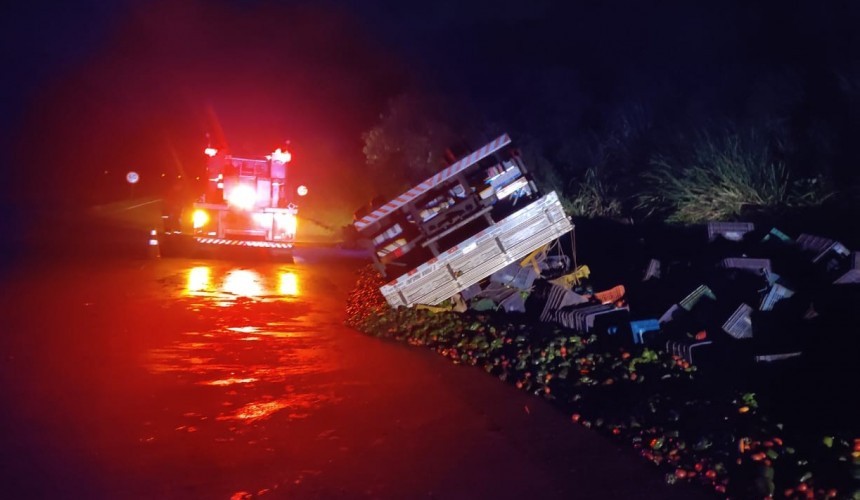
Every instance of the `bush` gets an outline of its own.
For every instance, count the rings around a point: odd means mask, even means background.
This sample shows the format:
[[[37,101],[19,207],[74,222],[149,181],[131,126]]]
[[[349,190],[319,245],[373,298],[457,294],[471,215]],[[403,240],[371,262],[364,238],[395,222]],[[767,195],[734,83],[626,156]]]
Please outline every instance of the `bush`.
[[[622,203],[615,193],[614,185],[609,184],[600,177],[595,169],[591,168],[586,171],[583,181],[579,185],[577,192],[571,197],[563,200],[566,209],[572,216],[593,217],[619,217],[622,213]]]
[[[719,139],[706,137],[697,142],[690,154],[677,157],[659,156],[651,161],[652,170],[643,174],[647,189],[639,198],[638,208],[645,210],[648,215],[660,214],[670,222],[697,223],[713,220],[730,220],[739,217],[743,210],[751,208],[761,212],[774,213],[793,208],[819,206],[833,195],[821,177],[805,178],[795,177],[785,164],[774,159],[769,147],[763,145],[754,137],[743,139],[735,133]]]

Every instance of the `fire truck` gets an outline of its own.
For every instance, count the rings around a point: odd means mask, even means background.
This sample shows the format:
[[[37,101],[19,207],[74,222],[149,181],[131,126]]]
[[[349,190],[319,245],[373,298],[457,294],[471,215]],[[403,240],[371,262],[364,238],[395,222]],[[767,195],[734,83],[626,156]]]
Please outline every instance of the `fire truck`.
[[[357,231],[359,243],[368,250],[378,271],[390,281],[379,289],[391,306],[436,305],[509,265],[520,260],[572,230],[573,226],[555,192],[541,193],[506,133],[446,167],[436,174],[396,197],[355,214],[354,226]]]
[[[260,157],[246,157],[233,155],[210,146],[205,149],[207,178],[205,192],[198,202],[193,204],[190,220],[193,238],[200,244],[213,245],[246,246],[280,249],[292,248],[296,237],[298,208],[292,201],[292,192],[288,191],[287,173],[292,154],[279,148],[270,154]],[[308,190],[303,186],[299,186],[296,193],[302,197]]]

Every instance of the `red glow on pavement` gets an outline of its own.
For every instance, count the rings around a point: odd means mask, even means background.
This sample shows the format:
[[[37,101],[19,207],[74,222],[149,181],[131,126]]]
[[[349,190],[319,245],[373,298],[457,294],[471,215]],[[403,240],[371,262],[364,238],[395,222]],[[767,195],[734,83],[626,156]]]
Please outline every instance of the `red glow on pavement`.
[[[292,270],[281,269],[269,276],[264,276],[255,271],[244,269],[233,269],[226,272],[217,280],[213,278],[213,269],[208,266],[195,266],[187,271],[184,295],[191,296],[204,296],[219,292],[237,297],[256,298],[282,296],[295,298],[301,295],[299,274]],[[230,302],[215,302],[214,304],[230,307]],[[252,330],[245,333],[253,333]]]
[[[187,275],[187,280],[186,293],[190,295],[196,293],[210,291],[212,290],[211,279],[211,268],[204,266],[190,268]]]
[[[293,419],[299,419],[308,417],[313,409],[318,408],[321,404],[332,400],[331,396],[320,394],[293,394],[286,397],[271,399],[263,396],[262,401],[256,401],[246,404],[230,414],[217,416],[216,420],[223,421],[233,420],[251,423],[266,419],[283,410],[289,410],[288,418]]]
[[[152,374],[175,376],[189,387],[198,387],[199,396],[212,400],[208,407],[193,409],[194,417],[188,417],[189,411],[180,412],[184,424],[191,418],[202,433],[204,429],[196,422],[209,421],[224,422],[219,428],[208,427],[206,432],[242,433],[245,426],[235,427],[235,423],[250,424],[266,420],[281,412],[283,418],[293,419],[307,417],[323,404],[329,404],[337,399],[326,390],[297,390],[293,384],[304,377],[330,372],[336,369],[336,360],[319,347],[319,327],[300,311],[306,310],[299,299],[302,270],[288,266],[273,267],[265,271],[228,267],[214,263],[209,265],[193,265],[183,273],[185,280],[174,307],[215,319],[195,330],[183,332],[170,343],[150,350],[145,366]],[[181,430],[189,432],[191,425],[183,425]]]
[[[214,381],[203,382],[204,385],[219,386],[227,386],[237,384],[250,384],[258,380],[255,378],[226,378],[228,379],[212,380]]]
[[[288,402],[284,400],[276,400],[267,402],[256,402],[250,403],[241,408],[231,416],[223,416],[217,418],[221,420],[236,419],[251,422],[267,418],[273,414],[289,406]]]
[[[299,296],[298,279],[295,273],[291,272],[282,272],[280,275],[280,281],[279,290],[282,295],[295,296]]]
[[[253,271],[247,270],[232,270],[225,277],[223,285],[223,290],[228,293],[239,296],[246,297],[257,297],[263,295],[264,290],[261,282],[261,278],[259,274]]]

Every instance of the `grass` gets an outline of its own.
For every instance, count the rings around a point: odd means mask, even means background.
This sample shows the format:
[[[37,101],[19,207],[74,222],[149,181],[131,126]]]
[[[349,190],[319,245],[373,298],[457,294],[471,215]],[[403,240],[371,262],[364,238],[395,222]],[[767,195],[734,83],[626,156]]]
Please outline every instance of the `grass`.
[[[89,209],[90,214],[113,222],[123,226],[141,229],[161,228],[161,219],[163,202],[161,198],[151,197],[124,200],[107,204],[94,206]]]
[[[743,139],[736,134],[717,139],[706,137],[696,144],[688,158],[680,157],[658,156],[651,160],[651,170],[642,175],[647,187],[638,197],[638,207],[649,215],[660,214],[669,222],[698,223],[714,220],[736,220],[748,209],[769,213],[776,213],[789,209],[820,206],[834,194],[821,177],[805,178],[795,176],[784,163],[774,160],[769,149],[754,139]]]
[[[621,216],[623,209],[621,201],[615,194],[616,190],[614,184],[604,181],[596,170],[591,168],[586,171],[583,181],[579,184],[578,189],[574,195],[564,200],[564,207],[571,215],[585,217],[616,217]]]

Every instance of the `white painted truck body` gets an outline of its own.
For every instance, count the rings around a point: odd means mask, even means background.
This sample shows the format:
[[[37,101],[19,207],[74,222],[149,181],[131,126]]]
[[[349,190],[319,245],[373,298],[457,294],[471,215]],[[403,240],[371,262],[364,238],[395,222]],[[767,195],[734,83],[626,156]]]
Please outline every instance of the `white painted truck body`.
[[[411,306],[415,304],[437,305],[462,290],[478,282],[511,263],[522,259],[535,250],[572,230],[573,226],[563,209],[555,192],[552,192],[419,266],[380,288],[381,292],[391,306]]]
[[[554,192],[542,196],[508,137],[504,134],[455,162],[429,178],[386,203],[370,208],[368,212],[356,215],[354,225],[359,235],[359,242],[369,249],[379,272],[392,280],[379,289],[391,306],[436,305],[572,230],[573,226]]]

